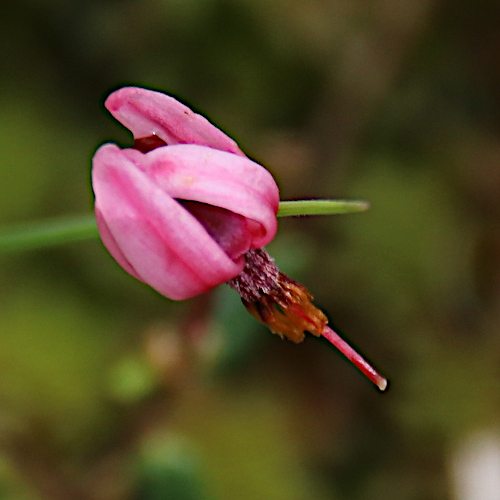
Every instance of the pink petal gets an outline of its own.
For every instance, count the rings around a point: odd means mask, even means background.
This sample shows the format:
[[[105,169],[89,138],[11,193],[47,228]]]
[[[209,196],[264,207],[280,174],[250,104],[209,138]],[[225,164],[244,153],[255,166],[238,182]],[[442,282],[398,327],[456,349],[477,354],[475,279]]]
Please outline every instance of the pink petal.
[[[127,259],[117,244],[104,219],[102,214],[96,205],[95,209],[95,213],[98,230],[101,238],[110,254],[118,263],[122,268],[135,278],[142,282],[142,279],[137,274],[131,263]]]
[[[247,158],[197,145],[178,145],[158,148],[146,154],[143,165],[145,172],[156,185],[160,187],[173,198],[196,201],[226,209],[256,222],[253,226],[254,236],[251,248],[259,248],[269,243],[275,236],[277,229],[276,215],[279,203],[279,190],[271,174],[263,167]]]
[[[162,294],[175,300],[182,300],[204,292],[238,275],[243,269],[244,259],[234,262],[207,232],[198,220],[140,170],[118,147],[109,144],[101,147],[94,156],[92,177],[96,201],[96,210],[105,222],[105,230],[101,234],[104,244],[112,253],[120,250],[122,255],[117,259],[120,264],[126,261],[133,270],[136,276]]]
[[[210,123],[207,119],[188,108],[175,99],[162,93],[135,87],[124,87],[112,93],[105,102],[105,106],[113,116],[133,133],[135,140],[155,135],[161,138],[167,145],[180,144],[198,144],[225,151],[241,156],[245,156],[234,140]]]

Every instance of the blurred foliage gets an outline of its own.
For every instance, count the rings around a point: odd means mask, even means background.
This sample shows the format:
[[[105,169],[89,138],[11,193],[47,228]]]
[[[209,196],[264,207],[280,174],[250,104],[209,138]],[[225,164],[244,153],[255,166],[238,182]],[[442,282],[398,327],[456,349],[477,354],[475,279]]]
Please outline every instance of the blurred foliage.
[[[372,202],[370,212],[348,216],[281,219],[279,235],[269,248],[283,271],[306,284],[336,327],[357,344],[393,382],[388,394],[380,395],[324,343],[310,337],[299,347],[271,335],[248,315],[233,292],[224,288],[185,303],[172,303],[125,275],[96,241],[0,257],[0,497],[9,500],[74,499],[255,499],[432,500],[453,498],[452,464],[458,443],[480,429],[498,429],[500,360],[500,4],[490,0],[273,1],[253,0],[84,0],[76,3],[53,0],[20,0],[5,7],[0,18],[0,159],[0,220],[4,225],[48,217],[89,212],[93,201],[88,176],[92,151],[105,140],[128,144],[131,138],[103,111],[102,102],[110,90],[129,83],[162,90],[180,97],[230,133],[250,156],[265,164],[277,177],[284,199],[311,197],[365,198]]]

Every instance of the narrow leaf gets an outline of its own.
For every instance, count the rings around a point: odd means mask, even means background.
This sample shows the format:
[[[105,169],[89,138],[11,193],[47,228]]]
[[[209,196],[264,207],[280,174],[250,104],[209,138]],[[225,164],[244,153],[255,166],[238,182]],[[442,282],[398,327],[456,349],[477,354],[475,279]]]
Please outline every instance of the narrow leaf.
[[[279,206],[278,217],[316,215],[331,215],[353,213],[365,211],[370,207],[369,202],[362,200],[347,200],[325,199],[309,200],[286,201],[282,201]]]

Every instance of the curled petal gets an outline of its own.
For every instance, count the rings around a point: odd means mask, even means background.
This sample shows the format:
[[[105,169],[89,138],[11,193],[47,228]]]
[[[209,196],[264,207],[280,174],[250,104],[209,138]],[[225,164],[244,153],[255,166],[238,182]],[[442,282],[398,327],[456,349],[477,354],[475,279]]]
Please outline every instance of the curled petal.
[[[204,292],[238,275],[244,267],[244,258],[232,260],[198,220],[176,200],[170,196],[137,166],[138,158],[134,162],[116,146],[108,144],[98,149],[93,160],[92,182],[96,199],[95,208],[100,221],[101,237],[105,245],[113,256],[126,270],[164,295],[175,300],[183,300]]]
[[[143,164],[146,173],[152,181],[172,197],[177,199],[198,201],[210,205],[223,208],[258,223],[253,225],[253,240],[250,248],[259,248],[269,243],[275,236],[277,229],[276,215],[279,204],[279,190],[271,174],[263,167],[245,157],[240,157],[221,151],[196,145],[178,145],[158,148],[146,154]]]
[[[173,98],[162,93],[135,87],[124,87],[110,94],[105,103],[105,106],[113,116],[133,133],[135,139],[139,139],[154,136],[161,138],[167,145],[182,144],[199,144],[245,157],[235,141],[209,122],[206,118],[196,113]]]

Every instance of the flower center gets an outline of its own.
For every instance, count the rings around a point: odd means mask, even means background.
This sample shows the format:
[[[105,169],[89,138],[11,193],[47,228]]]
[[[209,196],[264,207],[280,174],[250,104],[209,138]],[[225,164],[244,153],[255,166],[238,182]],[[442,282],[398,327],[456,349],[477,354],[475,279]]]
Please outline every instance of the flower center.
[[[199,221],[210,235],[219,245],[232,260],[236,261],[250,248],[252,240],[252,233],[249,228],[246,218],[240,215],[223,208],[210,205],[200,202],[188,200],[176,200]]]

